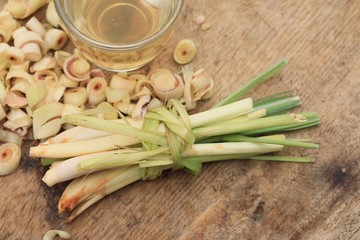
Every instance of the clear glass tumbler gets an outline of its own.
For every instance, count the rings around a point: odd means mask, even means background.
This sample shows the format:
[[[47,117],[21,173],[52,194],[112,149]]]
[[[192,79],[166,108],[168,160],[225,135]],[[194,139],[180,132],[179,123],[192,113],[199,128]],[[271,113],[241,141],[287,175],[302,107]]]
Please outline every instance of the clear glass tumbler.
[[[143,66],[155,58],[167,43],[173,31],[175,23],[178,18],[185,0],[54,0],[55,6],[61,21],[61,26],[68,34],[70,38],[83,55],[96,65],[104,69],[112,71],[127,71],[136,69]]]

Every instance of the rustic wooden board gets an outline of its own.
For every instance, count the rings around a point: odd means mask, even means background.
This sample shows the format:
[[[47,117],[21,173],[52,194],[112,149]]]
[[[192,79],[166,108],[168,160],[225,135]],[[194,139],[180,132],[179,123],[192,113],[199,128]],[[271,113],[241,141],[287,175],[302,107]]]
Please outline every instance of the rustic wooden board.
[[[235,161],[207,164],[200,176],[195,177],[185,172],[169,173],[157,180],[149,182],[138,182],[110,195],[76,219],[72,224],[66,224],[56,211],[57,202],[64,185],[48,189],[40,180],[45,171],[35,159],[30,159],[25,152],[19,169],[12,175],[0,178],[0,239],[40,239],[48,229],[63,229],[71,233],[74,239],[360,239],[359,167],[360,75],[360,2],[351,0],[290,0],[286,1],[276,0],[231,0],[227,1],[207,0],[187,1],[174,35],[168,46],[151,65],[162,66],[178,71],[179,67],[172,60],[171,54],[176,42],[183,38],[191,38],[198,44],[199,53],[194,62],[194,66],[208,69],[216,82],[215,90],[216,94],[211,100],[200,105],[199,110],[207,108],[259,72],[284,57],[289,60],[289,65],[279,75],[250,94],[254,98],[281,91],[292,89],[303,99],[304,105],[297,111],[308,110],[319,112],[322,118],[321,126],[292,134],[298,137],[313,137],[322,144],[319,151],[287,150],[289,154],[317,157],[315,164],[299,164],[244,161]],[[213,26],[204,32],[192,20],[196,14],[204,14]],[[7,1],[1,1],[2,7]]]

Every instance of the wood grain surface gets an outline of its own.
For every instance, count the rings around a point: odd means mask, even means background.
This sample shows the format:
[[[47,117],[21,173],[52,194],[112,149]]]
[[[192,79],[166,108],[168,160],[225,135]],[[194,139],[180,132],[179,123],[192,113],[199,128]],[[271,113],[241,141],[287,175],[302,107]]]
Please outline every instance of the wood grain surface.
[[[360,173],[359,127],[360,115],[360,2],[356,0],[230,0],[226,1],[210,0],[188,1],[185,5],[174,34],[167,47],[149,67],[159,66],[178,71],[180,67],[172,61],[172,52],[177,41],[183,38],[191,38],[197,43],[199,51],[193,64],[195,68],[205,67],[216,81],[214,98],[201,104],[197,110],[206,109],[258,73],[283,58],[290,60],[288,66],[278,75],[249,94],[255,98],[291,89],[303,99],[303,106],[296,111],[317,111],[322,117],[321,126],[289,134],[298,137],[312,137],[322,145],[320,150],[287,149],[286,154],[309,156],[317,158],[315,164],[299,164],[274,162],[234,161],[206,164],[201,175],[195,177],[183,171],[171,172],[154,181],[138,182],[110,195],[78,217],[72,224],[66,224],[63,217],[57,214],[57,202],[65,185],[49,188],[40,181],[45,171],[37,159],[31,159],[25,150],[19,169],[12,175],[0,178],[0,239],[40,239],[48,229],[61,229],[70,232],[73,239],[220,239],[360,239],[360,205],[359,201]],[[196,14],[203,14],[213,26],[204,32],[193,20]],[[1,0],[1,7],[7,2]]]

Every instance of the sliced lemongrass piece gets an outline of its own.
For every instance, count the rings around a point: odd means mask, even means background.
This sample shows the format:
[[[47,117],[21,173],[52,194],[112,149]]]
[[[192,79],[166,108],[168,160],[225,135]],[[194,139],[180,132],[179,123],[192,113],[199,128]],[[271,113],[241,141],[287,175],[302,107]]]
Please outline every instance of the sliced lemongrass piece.
[[[128,115],[132,115],[133,112],[136,106],[137,105],[133,103],[129,103],[120,101],[121,102],[117,102],[113,104],[114,107],[124,114]]]
[[[11,46],[6,51],[5,55],[6,59],[11,65],[15,65],[22,64],[25,60],[25,55],[23,51],[19,48]]]
[[[55,6],[54,1],[49,1],[46,11],[45,15],[47,22],[48,22],[53,26],[57,28],[59,27],[60,23],[60,19],[55,8]]]
[[[164,106],[162,102],[157,98],[152,98],[149,103],[148,103],[146,107],[147,107],[148,110],[150,110]]]
[[[194,93],[194,97],[193,101],[196,101],[202,99],[206,99],[210,97],[211,97],[212,91],[214,85],[214,81],[213,80],[209,74],[205,69],[198,69],[193,75],[191,81],[191,88]]]
[[[6,113],[3,106],[2,105],[0,101],[0,121],[1,121],[6,117]]]
[[[0,129],[0,142],[4,142],[13,143],[19,146],[21,146],[22,142],[22,137],[15,133],[14,132],[6,131],[2,129]]]
[[[68,35],[62,30],[54,28],[55,29],[50,29],[45,33],[44,40],[46,45],[48,49],[59,50],[63,48],[67,42],[68,40]]]
[[[40,60],[42,58],[42,54],[41,49],[39,45],[35,43],[28,43],[21,47],[21,49],[25,55],[25,59],[29,61],[35,62]]]
[[[23,19],[29,16],[35,12],[43,6],[48,3],[48,0],[30,0],[26,1],[18,0],[9,0],[7,4],[5,5],[5,9],[9,11],[13,16],[14,18]]]
[[[113,89],[127,89],[129,93],[132,93],[135,89],[136,85],[136,81],[135,80],[123,75],[115,74],[117,75],[113,75],[110,81],[109,86]]]
[[[63,104],[59,103],[52,103],[41,106],[33,112],[33,133],[34,139],[42,139],[47,138],[54,135],[58,133],[61,127],[60,119],[61,117],[61,113],[63,108]]]
[[[106,99],[106,93],[105,93],[107,85],[107,82],[105,78],[97,77],[96,78],[92,78],[88,83],[86,87],[88,102],[91,106],[95,106],[102,102]]]
[[[98,104],[96,108],[97,109],[102,109],[105,111],[98,114],[97,113],[97,117],[108,120],[114,120],[118,119],[118,112],[116,108],[112,106],[109,102],[103,102],[99,104]]]
[[[25,127],[30,127],[32,124],[32,120],[23,110],[19,109],[11,109],[11,111],[7,113],[6,118],[13,123],[16,128]]]
[[[6,95],[5,96],[4,101],[4,105],[7,105],[13,108],[19,108],[26,107],[27,103],[28,105],[26,97],[24,97],[22,93],[18,91],[8,91]]]
[[[71,104],[76,106],[80,106],[84,104],[87,100],[87,93],[86,88],[82,87],[76,87],[78,88],[67,89],[64,94],[63,97],[64,104]]]
[[[91,68],[90,65],[87,60],[81,57],[80,57],[78,53],[74,53],[73,55],[65,60],[63,64],[63,70],[67,77],[75,81],[81,81],[88,80],[90,77],[90,72]]]
[[[7,60],[6,59],[5,54],[6,50],[10,47],[9,44],[2,42],[0,42],[0,71],[2,71],[8,68],[9,64]],[[1,76],[4,74],[0,74]]]
[[[241,133],[245,135],[244,131],[249,131],[249,130],[266,128],[270,127],[281,126],[290,124],[305,123],[307,120],[303,115],[299,114],[285,114],[281,115],[273,116],[246,121],[241,121],[238,123],[219,125],[217,124],[213,126],[210,125],[193,129],[193,133],[195,134],[197,141],[208,137],[227,134],[234,133]]]
[[[32,61],[39,61],[41,58],[46,52],[47,51],[45,43],[41,36],[34,32],[30,31],[28,31],[25,27],[21,27],[16,30],[12,33],[14,40],[14,46],[20,48],[25,54],[25,59]]]
[[[107,102],[112,103],[118,102],[120,101],[129,95],[129,93],[127,89],[113,89],[109,87],[106,87],[105,91],[106,97]]]
[[[44,100],[47,94],[47,90],[44,82],[38,82],[29,87],[26,93],[26,97],[29,107],[32,108],[42,101],[43,100]]]
[[[6,76],[5,83],[5,84],[7,87],[12,85],[12,81],[18,79],[25,79],[28,84],[31,85],[35,83],[33,76],[26,72],[26,71],[18,69],[14,69],[14,70],[9,71]]]
[[[35,72],[45,70],[49,70],[55,68],[57,65],[57,63],[54,57],[46,56],[43,57],[43,58],[33,64],[30,68],[30,72]]]
[[[46,104],[50,103],[59,102],[63,96],[64,92],[65,92],[66,88],[65,86],[50,86],[46,89],[48,89],[48,93],[46,98],[45,101]]]
[[[168,100],[169,99],[179,99],[182,97],[184,89],[184,84],[180,76],[176,75],[173,74],[170,70],[161,68],[159,68],[154,70],[149,73],[149,78],[152,86],[158,98],[164,101]]]
[[[63,193],[59,201],[58,210],[61,213],[67,211],[72,211],[70,216],[66,221],[71,221],[89,207],[107,195],[117,190],[141,179],[139,168],[138,166],[133,166],[131,167],[122,167],[93,173],[83,178],[78,178],[70,183]],[[83,189],[80,194],[79,189]]]
[[[34,16],[32,16],[26,23],[25,25],[29,30],[34,32],[41,36],[43,38],[46,32],[45,28],[44,27],[40,21]]]
[[[149,95],[143,95],[145,96],[141,96],[139,100],[137,102],[131,114],[131,117],[135,119],[140,119],[144,118],[145,115],[147,111],[146,108],[146,104],[148,104],[151,98],[151,96]]]
[[[65,74],[61,74],[59,77],[59,84],[66,87],[67,88],[74,88],[78,87],[79,83],[78,81],[75,81],[68,78]]]
[[[197,48],[193,40],[189,39],[184,39],[180,41],[179,41],[174,51],[174,59],[177,63],[182,64],[187,64],[191,62],[195,57],[197,53]]]
[[[60,67],[63,67],[64,63],[66,60],[67,59],[72,56],[71,53],[61,50],[57,51],[54,52],[54,57],[57,63]]]
[[[2,176],[10,174],[14,172],[19,165],[20,164],[21,152],[20,146],[14,143],[6,143],[1,145],[0,146],[0,176]]]
[[[281,70],[288,64],[287,60],[283,59],[279,61],[279,62],[272,66],[268,69],[262,72],[236,90],[236,91],[232,93],[222,100],[213,106],[214,108],[222,106],[233,102],[238,100],[240,98],[245,94],[250,91],[257,86],[262,83],[269,79]]]
[[[83,110],[79,107],[71,104],[64,104],[61,114],[61,117],[66,116],[64,115],[77,114],[79,113]],[[68,124],[63,124],[62,127],[63,129],[67,129],[75,127],[74,125]]]
[[[194,95],[192,91],[191,90],[191,82],[193,74],[193,67],[190,65],[192,64],[188,64],[182,67],[182,69],[183,79],[185,84],[184,86],[184,90],[183,94],[185,101],[185,106],[188,111],[193,109],[196,107],[196,103],[197,102],[193,101]]]
[[[0,13],[0,42],[9,42],[11,39],[12,34],[19,26],[19,24],[12,16],[7,10],[2,10]]]
[[[46,232],[43,238],[43,240],[51,240],[55,239],[56,236],[58,236],[63,239],[70,239],[71,237],[71,236],[68,232],[60,230],[56,230],[52,229],[54,230],[50,230]]]
[[[48,85],[45,86],[48,86],[53,87],[58,86],[58,78],[57,74],[54,71],[47,69],[43,70],[41,70],[34,73],[34,80],[38,82],[40,82],[42,81]]]

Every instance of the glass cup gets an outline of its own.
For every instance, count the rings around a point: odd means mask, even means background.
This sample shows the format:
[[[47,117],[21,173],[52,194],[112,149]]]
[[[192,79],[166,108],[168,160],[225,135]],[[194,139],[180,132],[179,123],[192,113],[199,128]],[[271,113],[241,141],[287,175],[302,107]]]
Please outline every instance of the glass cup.
[[[60,18],[61,26],[67,33],[74,44],[86,58],[101,68],[112,71],[128,71],[140,68],[155,58],[167,43],[173,31],[174,25],[180,13],[185,0],[75,0],[54,0],[56,10]]]

